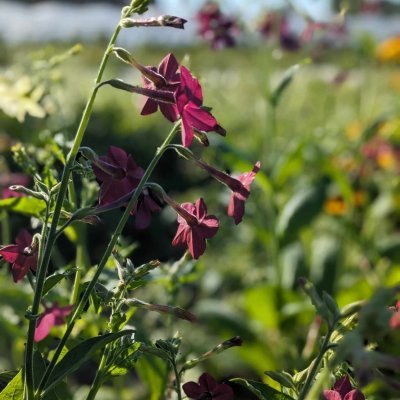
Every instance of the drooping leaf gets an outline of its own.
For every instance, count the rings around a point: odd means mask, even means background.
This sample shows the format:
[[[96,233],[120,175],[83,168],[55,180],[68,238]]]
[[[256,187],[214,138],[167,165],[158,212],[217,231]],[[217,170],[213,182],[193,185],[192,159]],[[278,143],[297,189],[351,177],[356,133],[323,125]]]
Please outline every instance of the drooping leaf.
[[[30,216],[38,217],[45,209],[46,205],[44,201],[30,196],[24,196],[26,197],[9,198],[0,200],[0,210],[6,210],[25,215]]]
[[[106,334],[101,336],[91,338],[84,341],[73,348],[68,352],[60,362],[56,365],[49,378],[45,390],[47,392],[54,387],[63,379],[70,374],[78,369],[82,364],[90,359],[94,353],[102,348],[106,345],[125,335],[130,335],[136,332],[133,330],[126,330],[119,332]]]
[[[295,400],[288,395],[284,394],[269,386],[261,382],[260,382],[238,378],[230,379],[231,382],[237,383],[245,387],[259,399],[262,400]]]
[[[288,235],[293,236],[303,227],[311,222],[320,212],[323,206],[325,198],[325,185],[321,183],[314,186],[300,190],[287,202],[278,218],[277,229],[277,233],[281,236]]]

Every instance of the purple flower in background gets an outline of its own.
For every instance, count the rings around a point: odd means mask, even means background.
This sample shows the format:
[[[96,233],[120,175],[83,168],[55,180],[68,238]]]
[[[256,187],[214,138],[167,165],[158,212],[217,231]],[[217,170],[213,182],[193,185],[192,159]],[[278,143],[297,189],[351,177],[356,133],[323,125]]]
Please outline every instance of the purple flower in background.
[[[301,46],[299,38],[293,33],[290,31],[289,26],[288,20],[284,17],[283,16],[280,22],[279,35],[279,41],[282,49],[286,50],[287,51],[295,51],[299,50]]]
[[[37,249],[32,249],[32,235],[27,230],[23,229],[19,233],[16,238],[16,244],[7,245],[0,248],[0,255],[8,262],[12,264],[12,273],[14,282],[20,281],[29,271],[31,269],[35,271],[37,266],[37,260],[38,254]]]
[[[323,400],[365,400],[365,398],[361,391],[352,388],[350,381],[347,375],[346,375],[335,382],[332,390],[324,390],[323,395]]]
[[[144,173],[143,169],[137,165],[131,156],[122,149],[111,145],[106,156],[102,156],[92,162],[93,170],[97,179],[101,184],[100,189],[99,204],[102,206],[111,205],[118,202],[121,198],[132,193],[137,187]],[[140,195],[136,207],[130,214],[136,216],[135,226],[139,229],[145,229],[150,223],[151,213],[160,210],[160,207],[152,197],[149,190],[145,189]],[[129,197],[126,201],[128,203]]]
[[[207,215],[207,208],[202,198],[198,199],[195,204],[189,203],[184,203],[179,206],[179,205],[172,201],[172,199],[166,198],[166,200],[175,210],[178,214],[178,221],[179,225],[175,236],[172,242],[173,246],[179,246],[183,245],[188,247],[189,251],[194,259],[198,259],[206,250],[206,239],[212,238],[217,233],[219,226],[218,218],[213,215]]]
[[[73,305],[69,305],[65,307],[58,307],[58,303],[54,303],[53,307],[47,308],[46,306],[45,310],[39,319],[35,331],[34,339],[36,343],[37,342],[41,341],[48,336],[52,327],[57,326],[63,325],[65,323],[65,319],[71,312],[73,308]]]
[[[23,193],[11,190],[8,186],[15,185],[27,186],[30,181],[30,177],[22,173],[4,173],[0,174],[0,178],[1,198],[5,199],[15,197],[22,197],[26,195]]]
[[[208,110],[202,108],[203,98],[201,86],[196,78],[192,76],[190,72],[185,67],[181,66],[180,68],[181,76],[181,84],[176,93],[177,105],[182,121],[182,142],[185,147],[189,147],[193,140],[195,130],[206,132],[214,131],[222,135],[225,135],[225,130],[220,126],[216,120]]]
[[[177,72],[179,65],[174,55],[170,53],[162,59],[158,67],[147,67],[157,73],[165,79],[165,82],[156,84],[147,77],[143,75],[143,83],[145,88],[163,90],[161,91],[175,92],[179,86],[180,82],[180,74]],[[141,112],[141,115],[148,115],[154,113],[159,108],[162,113],[169,121],[174,122],[179,118],[179,113],[176,104],[170,104],[153,100],[155,99],[148,98],[145,103]]]
[[[204,39],[210,42],[213,49],[218,50],[227,47],[232,47],[236,45],[235,36],[239,31],[238,27],[234,19],[223,14],[220,10],[219,5],[213,2],[206,2],[197,14],[196,18],[199,24],[198,34]]]
[[[140,181],[144,173],[143,169],[136,164],[132,157],[119,147],[111,146],[108,150],[107,155],[99,157],[98,159],[93,161],[93,170],[98,181],[101,182],[99,204],[102,205],[106,205],[115,201],[134,190]]]
[[[197,400],[229,400],[233,399],[234,393],[231,387],[225,383],[219,384],[211,375],[207,373],[203,373],[199,378],[198,383],[194,382],[189,382],[185,383],[182,387],[184,392],[190,399]]]

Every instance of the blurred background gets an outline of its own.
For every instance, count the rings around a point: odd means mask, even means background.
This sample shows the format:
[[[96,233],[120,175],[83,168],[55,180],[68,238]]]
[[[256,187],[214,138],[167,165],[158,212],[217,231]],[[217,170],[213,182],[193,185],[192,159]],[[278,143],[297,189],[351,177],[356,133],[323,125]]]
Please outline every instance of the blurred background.
[[[310,303],[298,289],[297,278],[303,275],[336,298],[340,306],[370,297],[377,288],[400,283],[400,1],[269,0],[204,2],[199,0],[154,0],[143,18],[165,14],[176,15],[188,20],[184,31],[164,28],[124,29],[117,44],[126,47],[143,65],[156,65],[170,51],[200,79],[204,94],[204,104],[213,108],[213,114],[227,131],[226,139],[209,133],[210,148],[194,145],[193,151],[209,163],[236,176],[250,169],[258,159],[263,166],[253,185],[243,222],[237,228],[225,214],[230,192],[189,163],[170,153],[162,161],[153,178],[178,201],[193,201],[203,196],[211,213],[219,215],[221,230],[208,244],[207,252],[197,263],[189,262],[178,268],[173,264],[183,253],[170,245],[176,229],[176,215],[167,208],[154,217],[150,229],[138,232],[132,219],[125,230],[123,240],[135,265],[157,258],[165,263],[134,296],[150,302],[175,304],[190,310],[200,318],[195,327],[180,321],[168,321],[139,310],[130,321],[136,327],[139,341],[146,337],[157,339],[179,330],[183,335],[182,356],[192,357],[237,334],[243,338],[244,344],[202,364],[186,375],[187,380],[195,379],[205,370],[220,379],[239,376],[270,382],[264,370],[302,370],[311,360],[319,343],[314,334],[321,329]],[[11,156],[10,148],[22,141],[27,153],[41,170],[59,174],[61,164],[56,155],[69,147],[104,50],[126,1],[4,1],[0,1],[0,168],[2,189],[13,182],[13,173],[22,172]],[[139,165],[145,166],[170,127],[161,114],[140,117],[143,98],[105,87],[99,93],[84,142],[102,156],[110,145],[120,146],[133,155]],[[24,314],[32,295],[28,284],[10,284],[9,268],[5,263],[0,269],[0,371],[19,368],[25,341]],[[163,366],[142,361],[140,379],[133,373],[118,378],[100,392],[99,399],[160,399],[157,379]],[[101,225],[86,227],[89,264],[97,264],[120,210],[105,216]],[[2,244],[12,243],[20,228],[34,226],[36,221],[23,210],[13,214],[3,200],[3,222],[6,215],[11,230],[2,229]],[[74,266],[74,237],[61,238],[52,262],[52,270]],[[140,74],[112,58],[104,76],[140,85]],[[84,389],[72,390],[64,399],[83,399],[92,375],[90,366],[74,378]],[[395,392],[379,382],[367,390],[368,400],[397,399]],[[86,324],[77,325],[77,338],[97,334],[98,317],[93,314]],[[83,177],[76,182],[86,189],[80,201],[95,201],[98,187]],[[68,281],[57,286],[53,298],[68,298]],[[117,280],[112,265],[103,279],[106,285]],[[249,395],[236,388],[239,398],[250,399]],[[393,351],[392,338],[381,345]]]

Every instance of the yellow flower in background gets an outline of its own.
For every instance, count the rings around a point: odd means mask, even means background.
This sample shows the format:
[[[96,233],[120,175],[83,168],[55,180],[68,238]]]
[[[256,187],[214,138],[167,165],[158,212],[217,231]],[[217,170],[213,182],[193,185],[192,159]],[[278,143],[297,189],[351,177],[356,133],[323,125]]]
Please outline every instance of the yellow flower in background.
[[[346,126],[346,136],[351,140],[355,140],[359,139],[364,129],[364,124],[359,120],[355,120],[351,122]]]
[[[389,38],[378,44],[376,51],[376,56],[379,61],[384,62],[400,62],[400,35],[393,37]]]
[[[331,198],[326,200],[324,204],[324,211],[328,214],[336,216],[340,216],[344,214],[347,210],[347,207],[343,199],[339,197],[335,197],[337,198]]]

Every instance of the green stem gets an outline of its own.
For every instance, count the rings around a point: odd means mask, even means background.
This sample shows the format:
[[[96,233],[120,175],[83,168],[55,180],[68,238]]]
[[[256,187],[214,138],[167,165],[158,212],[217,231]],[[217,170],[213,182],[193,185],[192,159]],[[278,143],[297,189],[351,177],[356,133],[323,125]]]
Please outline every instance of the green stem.
[[[26,351],[25,356],[25,376],[24,397],[25,399],[25,394],[28,400],[34,398],[34,383],[33,379],[34,373],[33,366],[34,344],[34,336],[36,324],[36,318],[29,319],[29,325],[27,343]],[[49,210],[51,202],[51,196],[46,204],[45,216],[41,232],[41,237],[39,245],[38,254],[38,266],[43,262],[45,247],[46,236],[48,230]],[[38,300],[39,302],[36,307],[37,308],[32,307],[31,314],[33,315],[37,315],[39,311],[39,307],[42,299],[41,300],[41,296]],[[38,290],[38,278],[36,278],[36,284],[34,290],[34,299],[36,299],[36,294]],[[43,286],[44,282],[45,276],[43,280]],[[33,330],[31,327],[33,324]],[[30,344],[28,347],[28,343]]]
[[[130,215],[131,210],[134,208],[141,193],[150,176],[165,150],[167,146],[172,140],[175,134],[178,130],[180,126],[180,120],[174,126],[161,146],[157,150],[155,155],[147,168],[132,197],[128,203],[124,212],[112,236],[93,277],[89,283],[70,319],[65,332],[57,348],[53,357],[44,374],[37,390],[36,399],[40,398],[41,393],[44,389],[48,379],[74,326],[75,322],[80,316],[97,282],[99,277],[102,272],[123,229]]]
[[[103,352],[100,364],[95,376],[94,380],[92,384],[86,400],[94,400],[102,384],[103,372],[107,364],[108,354],[106,347]]]
[[[319,353],[317,357],[313,362],[312,367],[307,376],[306,381],[299,395],[298,400],[304,400],[306,397],[309,391],[317,373],[319,369],[322,360],[326,352],[329,348],[329,344],[331,336],[334,330],[334,328],[329,327],[326,335],[323,342]]]
[[[92,112],[93,104],[97,94],[97,85],[101,80],[112,48],[122,27],[118,24],[111,38],[100,65],[94,87],[85,108],[70,151],[65,164],[56,201],[52,220],[42,259],[38,262],[37,284],[32,307],[32,314],[34,315],[38,313],[43,291],[44,283],[54,244],[56,240],[56,235],[57,227],[68,186],[72,166],[77,154]],[[34,400],[33,377],[33,358],[34,336],[36,325],[36,320],[30,320],[29,324],[26,348],[25,367],[25,376],[27,400]],[[43,236],[41,240],[45,241],[47,239]]]
[[[88,269],[90,265],[89,256],[87,251],[86,242],[87,226],[81,223],[76,223],[75,229],[77,236],[76,261],[76,270],[72,293],[71,295],[70,302],[73,305],[77,303],[79,293],[79,289],[82,277],[82,273]]]
[[[181,378],[179,373],[177,369],[175,359],[172,363],[175,375],[175,389],[177,394],[178,400],[182,400],[181,385]]]

